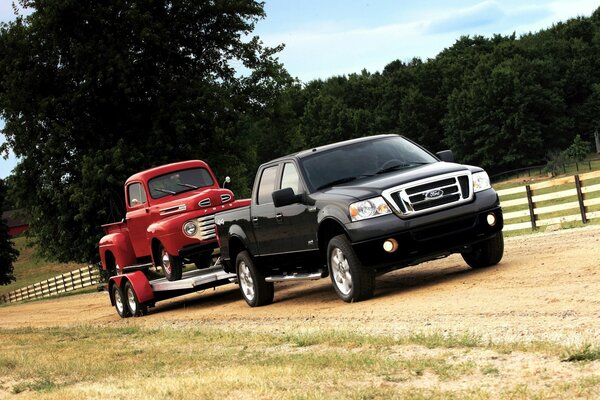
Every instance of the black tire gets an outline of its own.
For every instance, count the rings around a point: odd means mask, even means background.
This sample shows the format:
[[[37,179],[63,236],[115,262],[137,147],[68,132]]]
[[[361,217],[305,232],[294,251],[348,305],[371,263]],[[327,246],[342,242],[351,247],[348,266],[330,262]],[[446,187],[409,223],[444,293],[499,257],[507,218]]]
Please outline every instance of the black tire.
[[[338,296],[345,302],[356,302],[368,299],[373,297],[375,286],[375,271],[369,268],[364,267],[356,255],[348,239],[345,235],[339,235],[332,238],[329,242],[327,250],[327,260],[329,271],[333,286]]]
[[[122,289],[116,284],[112,286],[111,292],[115,307],[118,314],[121,318],[127,318],[131,316],[130,311],[126,304],[125,298]]]
[[[139,302],[136,294],[131,284],[128,280],[124,286],[124,297],[127,308],[128,308],[131,316],[138,317],[147,314],[147,306]]]
[[[197,269],[204,269],[209,268],[212,264],[212,251],[194,257],[193,261]]]
[[[182,276],[183,266],[182,261],[180,257],[169,254],[161,243],[158,250],[159,259],[158,261],[167,280],[171,281],[175,281],[180,280]]]
[[[472,246],[472,250],[468,252],[462,253],[462,257],[469,266],[474,269],[487,267],[495,265],[499,263],[503,257],[504,247],[503,233],[499,232],[492,238]]]
[[[274,286],[272,282],[266,282],[264,277],[257,269],[250,255],[247,251],[241,251],[236,258],[236,270],[241,293],[248,305],[252,307],[257,307],[273,303],[274,293]]]

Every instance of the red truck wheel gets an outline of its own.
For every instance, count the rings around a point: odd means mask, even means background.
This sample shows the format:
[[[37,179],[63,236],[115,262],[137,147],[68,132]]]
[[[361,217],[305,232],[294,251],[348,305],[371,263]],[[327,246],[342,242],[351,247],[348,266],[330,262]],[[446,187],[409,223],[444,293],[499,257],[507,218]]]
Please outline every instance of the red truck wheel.
[[[264,277],[256,267],[251,257],[247,251],[240,252],[236,259],[236,267],[240,289],[243,296],[248,305],[252,307],[256,307],[269,304],[273,302],[274,292],[274,286],[272,282],[266,282]]]
[[[130,311],[126,304],[124,295],[122,290],[119,286],[115,284],[111,289],[114,302],[115,308],[118,314],[122,318],[127,318],[131,316]]]
[[[183,267],[181,259],[179,257],[169,254],[161,243],[159,250],[160,263],[164,273],[167,280],[172,281],[180,280],[182,276],[182,271]]]

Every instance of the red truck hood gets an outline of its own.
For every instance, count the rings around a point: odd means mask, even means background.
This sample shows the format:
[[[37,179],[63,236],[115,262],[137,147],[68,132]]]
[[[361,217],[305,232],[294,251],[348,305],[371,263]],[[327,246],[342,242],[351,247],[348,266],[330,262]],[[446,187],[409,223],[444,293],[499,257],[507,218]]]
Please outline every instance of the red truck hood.
[[[211,188],[198,192],[187,192],[173,198],[172,200],[164,202],[156,206],[161,216],[170,216],[181,213],[215,207],[232,202],[235,200],[233,193],[227,189],[219,189]]]

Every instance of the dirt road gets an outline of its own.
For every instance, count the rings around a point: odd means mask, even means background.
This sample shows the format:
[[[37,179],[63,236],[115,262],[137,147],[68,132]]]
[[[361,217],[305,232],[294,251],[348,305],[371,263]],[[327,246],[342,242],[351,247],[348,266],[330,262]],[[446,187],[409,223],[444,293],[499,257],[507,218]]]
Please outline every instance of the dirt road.
[[[498,342],[529,341],[539,340],[571,345],[600,342],[600,226],[582,228],[506,239],[505,259],[497,266],[482,270],[471,270],[458,255],[387,274],[378,278],[375,299],[348,305],[337,298],[328,279],[311,282],[276,284],[275,304],[251,310],[243,301],[236,286],[232,285],[160,303],[146,317],[121,320],[110,305],[107,293],[95,293],[0,308],[1,327],[21,327],[66,326],[84,324],[120,326],[130,324],[148,326],[205,324],[216,327],[224,326],[271,331],[308,330],[326,328],[381,334],[401,335],[417,332],[471,333]]]

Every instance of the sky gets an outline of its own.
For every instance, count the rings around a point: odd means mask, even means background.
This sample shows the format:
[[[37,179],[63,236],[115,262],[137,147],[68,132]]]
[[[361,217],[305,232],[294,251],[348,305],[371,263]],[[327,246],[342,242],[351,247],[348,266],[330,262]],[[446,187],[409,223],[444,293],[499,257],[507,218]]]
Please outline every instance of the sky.
[[[258,35],[267,46],[275,46],[282,43],[286,46],[278,57],[290,74],[304,82],[316,79],[325,79],[332,76],[359,73],[364,69],[370,72],[380,71],[389,63],[395,60],[408,61],[415,57],[423,59],[434,58],[439,52],[451,46],[460,36],[467,35],[523,34],[547,28],[558,22],[579,16],[589,16],[600,4],[599,0],[556,0],[552,1],[534,0],[458,0],[454,1],[432,0],[415,1],[397,0],[264,0],[266,17],[258,22],[254,34]],[[10,0],[0,0],[0,22],[6,22],[14,18]],[[10,174],[17,161],[12,155],[8,160],[0,158],[0,179]],[[5,125],[0,119],[0,129]],[[0,143],[5,140],[0,134]]]

